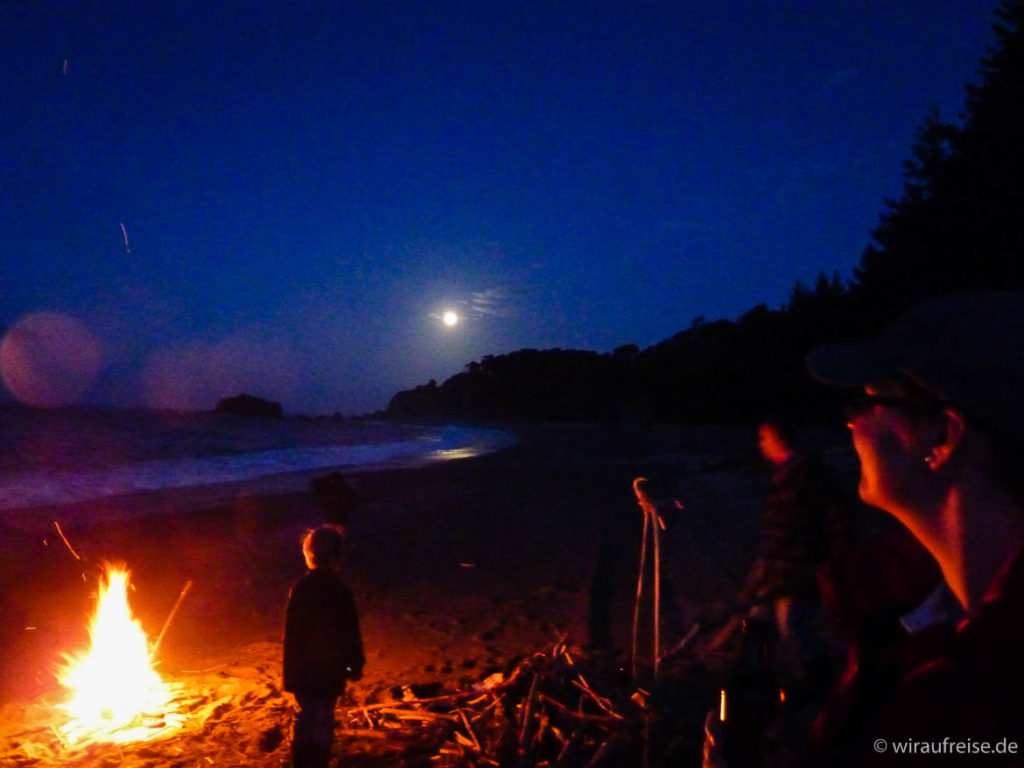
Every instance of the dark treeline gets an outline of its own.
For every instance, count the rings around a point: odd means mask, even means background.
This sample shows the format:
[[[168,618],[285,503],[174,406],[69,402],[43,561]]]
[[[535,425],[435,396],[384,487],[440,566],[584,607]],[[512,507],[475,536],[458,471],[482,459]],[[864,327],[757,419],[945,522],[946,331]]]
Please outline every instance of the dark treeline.
[[[922,298],[968,289],[1024,289],[1024,0],[1005,0],[996,11],[995,41],[980,63],[975,82],[966,86],[965,108],[956,122],[945,121],[936,113],[926,116],[904,168],[904,192],[899,200],[886,200],[886,208],[851,280],[821,274],[813,287],[796,284],[786,305],[774,310],[761,303],[735,321],[695,319],[689,328],[644,350],[630,343],[606,354],[575,350],[526,350],[483,358],[441,384],[434,382],[397,394],[388,405],[387,417],[402,420],[593,420],[634,419],[681,422],[747,421],[772,410],[813,413],[829,406],[830,393],[814,384],[804,372],[803,357],[813,344],[874,336],[882,325]]]

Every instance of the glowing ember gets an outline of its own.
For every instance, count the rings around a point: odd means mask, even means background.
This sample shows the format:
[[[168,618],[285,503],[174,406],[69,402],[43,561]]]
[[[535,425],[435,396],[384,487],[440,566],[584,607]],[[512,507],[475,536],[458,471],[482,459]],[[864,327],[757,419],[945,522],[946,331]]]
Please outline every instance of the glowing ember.
[[[150,739],[164,734],[177,718],[172,712],[171,689],[153,669],[149,642],[139,622],[133,618],[127,599],[129,573],[122,568],[108,565],[100,582],[96,611],[89,630],[91,647],[87,653],[77,656],[65,655],[65,665],[58,674],[59,682],[71,691],[70,699],[60,707],[73,718],[59,730],[69,742],[75,743],[87,738],[120,743]]]

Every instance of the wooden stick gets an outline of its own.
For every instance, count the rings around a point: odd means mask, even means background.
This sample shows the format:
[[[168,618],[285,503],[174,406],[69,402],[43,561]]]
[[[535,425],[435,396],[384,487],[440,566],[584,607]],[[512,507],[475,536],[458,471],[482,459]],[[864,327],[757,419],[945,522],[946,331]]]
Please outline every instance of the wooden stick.
[[[387,739],[391,737],[391,734],[385,733],[379,729],[347,728],[338,728],[337,733],[344,735],[362,738],[381,739]]]
[[[455,715],[444,713],[434,712],[429,710],[394,707],[389,707],[378,710],[381,714],[390,714],[400,719],[404,719],[424,721],[453,720],[457,719]]]
[[[563,703],[554,698],[543,693],[538,695],[538,699],[550,704],[567,716],[577,720],[582,721],[603,724],[610,726],[617,726],[621,725],[622,716],[616,715],[601,715],[579,712],[570,708]]]
[[[523,710],[521,726],[519,738],[520,749],[525,749],[526,741],[531,719],[533,704],[536,697],[538,682],[540,675],[535,673],[525,702],[523,706]]]
[[[643,477],[636,477],[633,482],[633,489],[643,513],[644,521],[636,599],[634,608],[632,662],[631,669],[634,680],[638,675],[638,639],[643,581],[645,575],[648,540],[650,536],[653,562],[652,619],[652,665],[654,679],[658,676],[660,657],[660,534],[663,523],[654,504],[650,501],[642,486],[648,481]]]
[[[80,561],[82,559],[74,549],[64,534],[58,521],[54,521],[54,525],[60,537],[65,544],[67,548],[74,557],[75,559]]]
[[[600,696],[595,692],[581,680],[575,680],[572,684],[588,695],[598,706],[598,707],[617,719],[623,719],[622,715],[616,712],[608,700]]]
[[[473,745],[477,752],[482,754],[483,750],[473,728],[464,712],[461,708],[457,708],[457,712],[461,719],[465,728],[473,743]]]
[[[458,731],[454,731],[454,736],[457,744],[463,751],[463,755],[466,749],[475,749],[474,742],[469,737]]]
[[[480,712],[479,715],[483,715],[487,713],[492,709],[496,707],[500,703],[504,700],[498,696],[494,696],[491,702],[484,707]],[[474,705],[482,699],[475,699],[468,702],[469,704]]]
[[[644,578],[646,567],[649,517],[644,509],[640,556],[632,628],[631,667],[631,675],[634,680],[638,677],[639,625]],[[638,477],[633,480],[633,489],[638,499],[642,496],[641,484],[646,482],[646,478]]]
[[[693,642],[704,629],[704,623],[699,621],[693,623],[680,641],[674,646],[663,654],[662,660],[666,660],[671,659],[683,653]]]
[[[587,768],[594,768],[600,764],[604,759],[610,747],[612,739],[607,739],[594,754],[591,759],[587,764]]]
[[[154,644],[150,654],[151,659],[156,657],[158,651],[164,637],[175,615],[194,582],[190,579],[185,585],[164,624],[163,627]]]
[[[653,551],[653,591],[652,624],[653,637],[652,644],[652,662],[654,680],[658,677],[660,658],[660,572],[661,568],[660,557],[660,519],[654,506],[643,493],[643,498],[648,516],[651,518],[651,527]]]
[[[576,741],[577,733],[571,733],[568,738],[563,740],[563,745],[556,759],[556,764],[562,764],[563,761]]]
[[[501,684],[483,693],[475,690],[463,691],[434,697],[404,700],[401,702],[387,702],[375,704],[365,705],[361,708],[368,711],[374,711],[389,708],[394,708],[399,704],[403,705],[422,704],[450,700],[458,700],[471,697],[491,694],[509,686],[516,678],[513,677]]]

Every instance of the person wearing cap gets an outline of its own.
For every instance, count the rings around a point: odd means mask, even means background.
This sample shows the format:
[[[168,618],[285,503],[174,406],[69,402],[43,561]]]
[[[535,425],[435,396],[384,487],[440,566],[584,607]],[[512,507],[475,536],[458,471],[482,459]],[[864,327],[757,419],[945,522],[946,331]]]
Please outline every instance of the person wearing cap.
[[[283,644],[284,689],[294,695],[298,706],[293,732],[292,761],[294,768],[324,768],[328,765],[333,738],[335,705],[348,680],[360,680],[365,661],[357,611],[351,591],[339,579],[343,540],[337,530],[328,525],[307,532],[301,544],[308,573],[291,587],[286,608]]]
[[[928,300],[897,319],[876,341],[857,345],[821,347],[808,354],[807,368],[816,379],[854,392],[847,422],[861,467],[859,492],[864,502],[883,509],[904,525],[932,555],[965,617],[943,649],[902,676],[884,702],[878,702],[871,742],[861,744],[863,764],[906,763],[906,751],[927,741],[928,765],[1024,765],[1024,721],[1019,712],[1024,682],[1024,474],[1018,467],[1024,444],[1024,411],[1020,403],[1024,385],[1024,295],[1000,291],[952,295]]]
[[[1024,476],[1017,468],[1024,439],[1024,413],[1018,403],[1024,387],[1024,295],[1002,292],[958,294],[927,301],[906,312],[871,343],[816,348],[807,357],[807,368],[813,377],[851,392],[847,421],[861,468],[859,492],[864,501],[889,513],[930,553],[944,578],[916,607],[900,615],[896,637],[887,629],[869,657],[850,668],[807,739],[800,766],[869,766],[918,762],[932,766],[1024,766],[1024,722],[1018,705],[1024,679]],[[859,557],[859,604],[866,595],[869,611],[888,628],[887,611],[927,587],[927,568],[911,567],[902,581],[890,555],[876,550],[877,564]],[[714,721],[710,716],[705,724],[705,768],[728,768],[716,750]],[[864,589],[865,583],[886,575],[894,579],[890,589]],[[917,557],[901,543],[895,550],[898,562],[908,564]]]

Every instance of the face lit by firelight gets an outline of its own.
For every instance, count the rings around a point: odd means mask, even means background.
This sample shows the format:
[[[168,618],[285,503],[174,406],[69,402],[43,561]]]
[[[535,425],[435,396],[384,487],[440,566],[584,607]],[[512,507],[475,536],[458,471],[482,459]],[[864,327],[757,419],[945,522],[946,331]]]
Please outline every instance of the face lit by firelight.
[[[791,454],[791,450],[777,430],[768,424],[761,424],[758,431],[760,451],[766,460],[774,465],[780,465],[786,462]]]
[[[861,498],[865,503],[883,509],[903,521],[911,519],[922,505],[927,495],[931,473],[924,459],[931,445],[928,436],[932,434],[929,423],[924,417],[892,405],[876,404],[863,409],[849,417],[847,425],[851,432],[853,445],[860,461],[861,473],[858,490]],[[863,389],[866,395],[893,397],[902,394],[897,390],[888,391],[885,387],[868,386]]]

